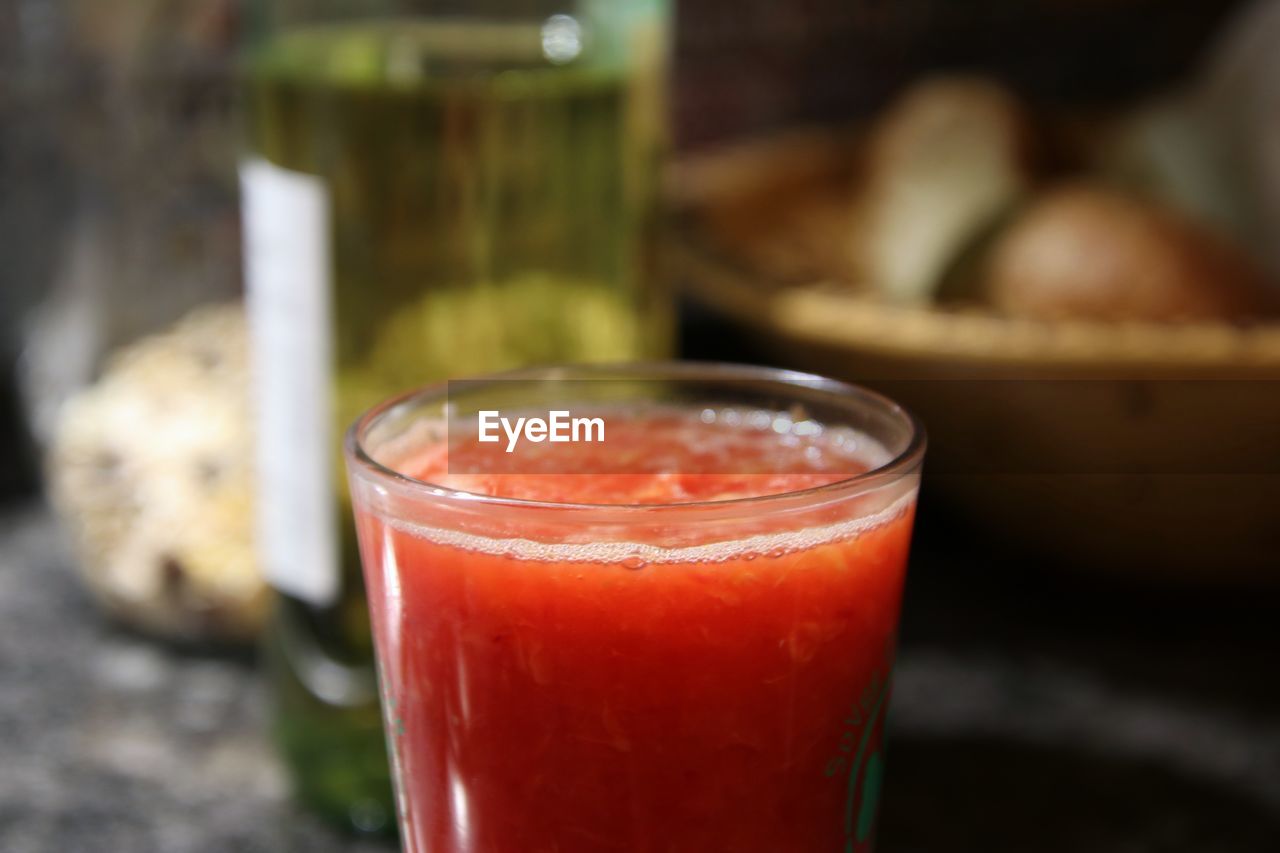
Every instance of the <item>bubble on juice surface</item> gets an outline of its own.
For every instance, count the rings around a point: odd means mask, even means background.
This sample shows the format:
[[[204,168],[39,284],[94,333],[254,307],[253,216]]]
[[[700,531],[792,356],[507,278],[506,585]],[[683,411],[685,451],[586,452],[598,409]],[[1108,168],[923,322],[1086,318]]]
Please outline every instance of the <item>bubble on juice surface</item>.
[[[844,426],[839,426],[829,430],[829,439],[832,444],[844,452],[852,454],[859,451],[864,436],[851,428]]]
[[[823,426],[816,421],[810,419],[806,419],[795,423],[791,430],[792,434],[798,436],[817,436],[823,432]]]

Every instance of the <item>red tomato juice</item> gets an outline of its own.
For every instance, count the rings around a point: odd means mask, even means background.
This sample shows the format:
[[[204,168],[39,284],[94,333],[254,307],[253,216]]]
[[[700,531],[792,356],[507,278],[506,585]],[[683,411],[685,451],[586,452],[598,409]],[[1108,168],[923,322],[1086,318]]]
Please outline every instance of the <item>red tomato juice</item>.
[[[760,502],[755,526],[738,540],[731,522],[707,521],[673,548],[647,547],[631,558],[619,546],[597,547],[587,529],[572,542],[528,535],[517,521],[480,535],[399,522],[357,506],[390,742],[397,771],[404,845],[410,853],[828,853],[869,850],[881,761],[881,733],[914,506],[913,490],[889,506],[798,531],[781,521],[771,531],[767,501]],[[450,475],[443,445],[425,447],[401,468],[417,479],[482,493],[537,500],[624,504],[703,501],[787,492],[846,479],[849,461],[813,440],[786,443],[771,430],[725,432],[689,419],[678,442],[671,432],[640,421],[627,441],[663,470],[617,475],[502,474],[494,477]],[[772,464],[771,473],[721,474],[718,461],[685,452],[691,432]]]

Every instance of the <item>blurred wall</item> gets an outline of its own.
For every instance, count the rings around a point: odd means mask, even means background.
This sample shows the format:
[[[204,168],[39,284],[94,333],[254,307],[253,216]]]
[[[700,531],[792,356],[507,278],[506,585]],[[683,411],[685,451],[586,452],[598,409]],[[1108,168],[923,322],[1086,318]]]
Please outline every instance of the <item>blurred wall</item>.
[[[791,0],[678,0],[676,123],[678,143],[690,147],[791,122],[841,119],[873,109],[919,72],[937,69],[974,69],[998,74],[1033,98],[1070,103],[1118,101],[1167,86],[1190,72],[1214,32],[1244,3],[1234,0]]]
[[[59,234],[70,209],[71,183],[65,158],[58,142],[49,105],[63,96],[57,76],[49,72],[57,65],[62,36],[55,4],[42,0],[0,0],[0,236],[0,358],[0,503],[28,493],[35,488],[37,463],[18,395],[16,374],[24,323],[31,307],[45,294],[57,260]]]

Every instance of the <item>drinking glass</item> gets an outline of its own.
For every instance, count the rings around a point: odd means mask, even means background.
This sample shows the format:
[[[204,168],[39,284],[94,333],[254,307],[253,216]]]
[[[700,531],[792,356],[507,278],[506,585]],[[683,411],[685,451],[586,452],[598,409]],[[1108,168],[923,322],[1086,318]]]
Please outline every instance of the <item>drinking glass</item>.
[[[760,368],[676,364],[541,369],[428,387],[389,401],[366,413],[346,435],[347,464],[367,585],[403,842],[408,853],[647,851],[810,853],[871,850],[883,758],[883,734],[899,611],[924,445],[920,424],[892,401],[856,386],[802,374]],[[558,411],[601,413],[615,444],[528,444],[535,454],[473,453],[478,412]],[[795,459],[849,451],[817,484],[796,473]],[[695,490],[681,500],[634,499],[640,482]],[[769,477],[777,493],[740,492]],[[507,466],[496,474],[483,469],[487,461]]]

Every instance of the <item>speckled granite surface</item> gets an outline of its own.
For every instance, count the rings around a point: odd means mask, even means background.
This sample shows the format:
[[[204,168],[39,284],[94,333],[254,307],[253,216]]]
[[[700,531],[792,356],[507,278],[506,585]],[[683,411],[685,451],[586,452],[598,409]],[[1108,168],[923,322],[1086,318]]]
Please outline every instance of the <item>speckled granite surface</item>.
[[[388,846],[348,839],[290,805],[285,782],[264,735],[260,684],[250,661],[185,654],[114,629],[99,616],[75,579],[56,527],[42,509],[26,508],[0,516],[0,850],[4,853],[259,853],[386,852]]]
[[[1274,593],[1218,598],[1182,595],[1154,601],[1145,592],[1100,594],[1087,585],[1022,583],[978,565],[949,565],[951,558],[925,547],[916,555],[891,722],[893,732],[881,832],[883,853],[1271,853],[1280,849],[1280,633]],[[251,661],[183,654],[105,625],[77,585],[56,527],[41,509],[29,506],[0,514],[0,850],[4,853],[215,853],[254,851],[375,853],[394,849],[385,843],[346,837],[291,807],[282,775],[264,735],[260,686]]]

